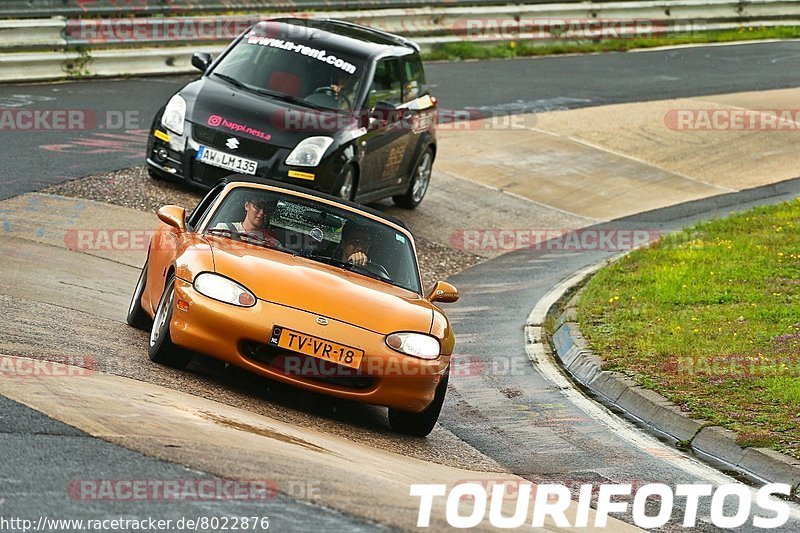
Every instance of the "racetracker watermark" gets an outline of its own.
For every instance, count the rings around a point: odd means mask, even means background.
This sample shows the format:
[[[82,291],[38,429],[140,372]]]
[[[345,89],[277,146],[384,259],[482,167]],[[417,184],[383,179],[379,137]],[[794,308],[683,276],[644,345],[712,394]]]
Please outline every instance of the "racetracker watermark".
[[[434,501],[438,498],[446,498],[444,517],[449,525],[456,528],[472,528],[484,522],[488,510],[488,523],[497,528],[518,528],[527,524],[535,529],[554,524],[560,528],[607,527],[610,514],[630,512],[635,526],[646,529],[662,527],[672,520],[680,522],[683,527],[696,527],[699,503],[710,504],[710,520],[715,527],[726,529],[739,527],[749,522],[756,528],[775,528],[786,524],[791,511],[787,503],[773,496],[791,494],[791,484],[766,484],[755,492],[744,484],[725,484],[715,487],[709,484],[680,484],[674,487],[659,483],[650,483],[634,489],[631,484],[582,485],[573,506],[570,489],[562,484],[519,484],[516,488],[517,497],[514,510],[503,508],[506,501],[504,484],[495,484],[489,489],[480,483],[463,483],[454,486],[449,492],[444,484],[415,484],[410,486],[410,496],[419,498],[418,527],[429,527]],[[594,516],[590,518],[592,499],[596,496]],[[675,505],[675,499],[682,500],[680,507]],[[575,512],[566,513],[571,504]]]
[[[657,230],[642,229],[586,228],[577,230],[565,229],[491,229],[457,230],[450,235],[450,243],[452,247],[470,252],[506,252],[524,249],[555,251],[628,251],[655,242],[661,237],[661,232]]]
[[[750,378],[757,379],[775,377],[800,377],[800,357],[773,355],[766,357],[762,355],[728,355],[724,356],[702,357],[685,356],[674,358],[663,364],[664,370],[675,375],[687,377],[701,376],[715,378],[727,378],[731,379]]]
[[[492,114],[476,109],[457,109],[433,108],[433,98],[423,96],[425,109],[413,109],[406,107],[384,110],[362,111],[347,113],[319,110],[279,109],[271,115],[270,124],[274,129],[281,131],[329,132],[352,131],[356,134],[364,134],[367,130],[379,127],[387,130],[419,133],[430,129],[462,131],[489,130],[528,129],[535,127],[536,114]],[[258,138],[264,138],[264,133],[259,131],[254,133],[248,130],[249,126],[236,124],[223,117],[213,115],[208,118],[208,124],[217,128],[224,128],[234,132],[239,132]]]
[[[684,24],[652,19],[574,18],[522,17],[470,17],[457,20],[452,26],[453,34],[472,40],[551,40],[555,39],[578,40],[621,39],[662,36],[672,33],[697,33],[702,26],[701,20]]]
[[[100,130],[110,131],[119,130],[133,130],[141,127],[140,112],[135,110],[120,110],[98,111],[87,109],[0,109],[0,132],[60,131],[77,131]]]
[[[139,251],[146,250],[150,241],[156,230],[99,228],[87,228],[83,229],[73,229],[67,230],[64,236],[64,243],[69,250],[94,251]],[[166,239],[159,242],[164,243],[164,248],[174,249],[174,243]]]
[[[84,377],[94,374],[98,367],[97,361],[89,356],[65,355],[15,356],[0,355],[0,378]]]
[[[341,365],[326,359],[296,355],[284,355],[272,358],[270,364],[273,368],[277,368],[287,375],[314,379],[325,378],[373,378],[402,377],[413,378],[431,376],[441,373],[441,369],[436,361],[426,361],[412,357],[402,356],[398,352],[398,357],[393,358],[375,357],[364,357],[357,368]],[[485,363],[479,356],[473,355],[452,354],[450,361],[450,378],[471,377],[482,375],[520,375],[529,370],[530,363],[525,360],[499,357]],[[252,354],[257,358],[259,353]]]
[[[735,109],[671,109],[664,114],[664,123],[667,128],[678,131],[795,131],[800,130],[800,109],[783,109],[761,110]]]
[[[320,481],[294,480],[285,480],[280,482],[276,480],[229,480],[213,478],[203,479],[81,479],[71,480],[67,486],[67,493],[73,500],[92,501],[218,501],[238,500],[255,501],[271,500],[281,493],[297,498],[318,498],[321,494],[321,485]]]
[[[179,42],[232,40],[261,20],[257,17],[235,18],[216,17],[212,18],[172,17],[162,18],[72,19],[66,22],[65,37],[69,41],[91,44],[154,42],[174,41]]]

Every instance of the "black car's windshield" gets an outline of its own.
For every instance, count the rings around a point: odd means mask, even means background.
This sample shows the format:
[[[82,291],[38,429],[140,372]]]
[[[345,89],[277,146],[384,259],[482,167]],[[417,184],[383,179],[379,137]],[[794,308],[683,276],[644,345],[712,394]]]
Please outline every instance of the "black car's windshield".
[[[294,38],[271,31],[272,26],[265,22],[257,25],[224,57],[211,74],[237,86],[269,96],[277,97],[310,107],[335,110],[352,110],[364,72],[364,62],[341,52],[328,49],[324,40],[298,36]]]
[[[208,220],[205,231],[236,238],[255,235],[268,246],[302,256],[308,260],[328,264],[407,289],[420,294],[421,290],[416,258],[411,243],[405,234],[388,225],[359,214],[312,200],[241,185],[231,190]]]

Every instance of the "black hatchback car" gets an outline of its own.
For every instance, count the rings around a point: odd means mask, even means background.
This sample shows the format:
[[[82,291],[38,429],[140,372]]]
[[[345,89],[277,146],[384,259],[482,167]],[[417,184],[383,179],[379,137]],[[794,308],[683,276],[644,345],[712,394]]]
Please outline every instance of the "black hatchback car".
[[[233,173],[262,177],[302,186],[363,203],[391,196],[398,205],[412,209],[420,203],[427,190],[436,153],[436,99],[428,94],[418,45],[402,37],[338,20],[274,19],[259,22],[239,37],[214,61],[205,53],[195,53],[191,63],[204,72],[201,78],[180,89],[155,116],[148,141],[147,164],[151,177],[176,179],[208,190],[220,179]]]

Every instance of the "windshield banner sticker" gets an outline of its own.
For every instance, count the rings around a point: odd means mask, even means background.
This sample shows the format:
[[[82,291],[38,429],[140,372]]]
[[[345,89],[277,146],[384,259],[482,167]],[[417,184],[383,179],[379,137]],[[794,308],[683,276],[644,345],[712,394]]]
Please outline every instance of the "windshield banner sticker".
[[[301,44],[296,44],[291,41],[286,41],[279,39],[255,36],[252,33],[247,36],[247,44],[266,46],[295,52],[306,56],[311,57],[340,69],[350,74],[356,73],[356,66],[332,55],[328,55],[326,51],[317,49]]]

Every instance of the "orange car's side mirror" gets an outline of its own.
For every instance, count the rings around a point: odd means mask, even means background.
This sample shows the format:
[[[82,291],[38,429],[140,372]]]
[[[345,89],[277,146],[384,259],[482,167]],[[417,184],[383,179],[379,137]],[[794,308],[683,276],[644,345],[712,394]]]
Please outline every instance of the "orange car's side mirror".
[[[157,213],[158,218],[165,223],[181,231],[186,231],[186,222],[185,220],[186,212],[184,208],[176,205],[167,205],[160,208]]]
[[[459,294],[457,289],[449,283],[442,281],[437,281],[428,296],[429,301],[434,302],[450,303],[455,302],[459,299]]]

